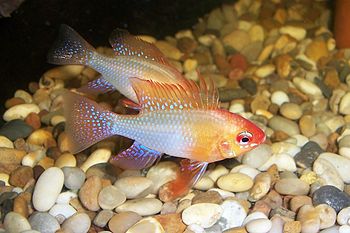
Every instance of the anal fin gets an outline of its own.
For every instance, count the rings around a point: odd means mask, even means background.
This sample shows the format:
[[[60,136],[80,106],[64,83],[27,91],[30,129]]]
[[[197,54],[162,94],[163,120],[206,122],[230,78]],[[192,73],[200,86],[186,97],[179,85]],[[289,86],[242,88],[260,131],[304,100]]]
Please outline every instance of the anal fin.
[[[180,168],[175,179],[164,185],[163,185],[159,191],[159,198],[164,202],[171,201],[188,193],[189,189],[197,182],[204,173],[208,164],[209,163],[197,161],[185,159],[180,161]]]
[[[106,93],[111,92],[116,90],[116,89],[112,84],[102,77],[101,77],[91,81],[77,90],[77,91],[88,94],[95,95],[99,94],[100,93]]]
[[[154,163],[161,157],[162,153],[151,149],[135,141],[132,146],[116,155],[110,159],[110,163],[111,163],[116,166],[123,169],[141,169],[149,167]]]

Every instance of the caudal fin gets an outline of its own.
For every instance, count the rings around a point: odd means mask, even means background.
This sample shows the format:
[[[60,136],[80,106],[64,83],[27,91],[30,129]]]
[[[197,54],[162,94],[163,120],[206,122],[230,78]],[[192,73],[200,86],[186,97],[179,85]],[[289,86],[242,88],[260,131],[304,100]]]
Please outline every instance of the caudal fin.
[[[72,28],[67,25],[61,25],[59,32],[59,35],[57,39],[54,43],[49,51],[47,58],[48,62],[54,64],[62,65],[67,64],[81,64],[86,65],[90,53],[96,50],[76,32]]]
[[[113,135],[117,134],[117,114],[109,111],[101,107],[95,102],[87,98],[77,94],[68,91],[63,94],[64,111],[64,115],[66,119],[66,131],[69,143],[69,151],[72,153],[77,153],[102,140]]]

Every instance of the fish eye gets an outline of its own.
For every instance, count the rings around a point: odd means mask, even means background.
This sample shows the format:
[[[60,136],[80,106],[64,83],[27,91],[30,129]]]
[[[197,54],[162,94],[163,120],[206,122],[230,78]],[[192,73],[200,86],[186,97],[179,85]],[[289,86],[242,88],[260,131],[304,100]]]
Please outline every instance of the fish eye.
[[[251,133],[247,131],[242,131],[244,132],[239,133],[236,138],[236,141],[241,145],[247,145],[251,140],[253,135]]]

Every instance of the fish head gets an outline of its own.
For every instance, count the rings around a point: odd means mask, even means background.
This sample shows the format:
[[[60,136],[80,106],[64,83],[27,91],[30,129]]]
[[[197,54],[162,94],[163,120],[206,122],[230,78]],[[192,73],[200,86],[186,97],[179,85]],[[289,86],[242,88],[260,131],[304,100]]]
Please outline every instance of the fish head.
[[[220,154],[224,159],[229,158],[233,158],[241,155],[251,150],[256,147],[260,144],[264,142],[266,138],[264,131],[255,124],[239,115],[231,113],[228,113],[228,120],[229,124],[225,128],[222,135],[218,140],[218,150]]]

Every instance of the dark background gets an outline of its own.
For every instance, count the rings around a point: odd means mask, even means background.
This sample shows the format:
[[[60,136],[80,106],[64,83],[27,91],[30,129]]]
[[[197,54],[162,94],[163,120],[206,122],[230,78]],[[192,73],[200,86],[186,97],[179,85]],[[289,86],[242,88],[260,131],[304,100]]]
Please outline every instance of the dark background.
[[[47,51],[57,35],[59,26],[62,23],[70,25],[94,46],[103,45],[108,45],[108,37],[111,31],[116,27],[128,29],[132,34],[147,34],[155,36],[159,39],[169,35],[174,35],[178,30],[190,28],[198,21],[198,17],[210,12],[210,10],[220,5],[224,2],[235,2],[233,0],[120,0],[27,0],[8,18],[0,18],[0,115],[4,112],[4,101],[11,97],[17,89],[27,89],[29,81],[38,81],[41,75],[48,69],[55,66],[46,63],[46,57]]]

